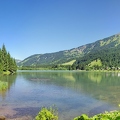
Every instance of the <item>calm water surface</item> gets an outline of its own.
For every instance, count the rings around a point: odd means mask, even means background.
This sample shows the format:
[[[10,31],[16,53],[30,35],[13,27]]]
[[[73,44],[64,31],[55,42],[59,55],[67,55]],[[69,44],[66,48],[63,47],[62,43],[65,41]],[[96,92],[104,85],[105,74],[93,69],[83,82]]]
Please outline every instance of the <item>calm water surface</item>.
[[[27,116],[28,118],[32,120],[43,106],[48,107],[53,105],[57,106],[59,115],[59,120],[71,120],[75,117],[80,115],[83,113],[85,113],[91,116],[98,113],[112,110],[119,109],[120,99],[120,73],[116,73],[108,72],[110,73],[94,72],[90,72],[70,71],[18,71],[17,75],[8,76],[4,76],[0,77],[0,81],[5,82],[9,85],[8,86],[7,90],[2,91],[1,89],[0,94],[0,115],[5,115],[7,118],[12,119],[23,117],[23,119]]]

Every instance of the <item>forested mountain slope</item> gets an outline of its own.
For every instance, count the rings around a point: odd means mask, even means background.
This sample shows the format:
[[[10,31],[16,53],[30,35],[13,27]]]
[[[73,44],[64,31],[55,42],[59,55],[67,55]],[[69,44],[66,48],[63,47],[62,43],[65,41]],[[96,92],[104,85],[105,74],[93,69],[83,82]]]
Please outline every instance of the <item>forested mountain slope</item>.
[[[120,45],[116,46],[118,47],[109,48],[107,49],[105,48],[101,50],[97,50],[90,53],[89,53],[81,58],[77,59],[76,61],[73,65],[75,69],[79,69],[83,70],[88,69],[120,69]],[[99,60],[99,65],[98,63]],[[90,65],[93,64],[92,66]],[[93,63],[94,61],[94,65]]]
[[[36,54],[29,57],[18,63],[19,66],[34,66],[45,65],[62,64],[66,62],[70,62],[69,61],[77,59],[76,64],[80,63],[78,62],[78,58],[80,58],[81,59],[80,62],[82,59],[81,60],[82,56],[84,60],[85,55],[86,56],[89,55],[88,59],[86,60],[90,59],[90,61],[94,58],[93,55],[91,59],[90,54],[101,54],[101,50],[103,53],[103,51],[107,53],[105,54],[109,53],[109,50],[111,50],[115,48],[116,50],[119,49],[120,43],[120,34],[116,34],[116,35],[111,36],[97,41],[93,43],[88,44],[75,48],[68,50],[61,51],[53,53],[40,54]]]

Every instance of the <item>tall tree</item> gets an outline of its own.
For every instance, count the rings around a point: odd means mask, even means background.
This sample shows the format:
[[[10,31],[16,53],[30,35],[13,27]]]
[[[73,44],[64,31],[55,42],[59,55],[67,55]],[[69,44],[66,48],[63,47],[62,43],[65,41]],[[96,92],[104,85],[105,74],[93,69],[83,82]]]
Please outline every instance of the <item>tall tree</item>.
[[[16,71],[17,69],[17,67],[15,59],[12,58],[9,52],[7,52],[7,51],[4,44],[3,45],[1,50],[0,48],[0,71],[10,71],[12,73]]]
[[[2,54],[2,50],[0,48],[0,72],[4,71],[3,70],[3,65]]]
[[[3,43],[2,50],[2,54],[1,54],[3,66],[3,71],[7,71],[8,69],[8,65],[7,52],[4,44]]]

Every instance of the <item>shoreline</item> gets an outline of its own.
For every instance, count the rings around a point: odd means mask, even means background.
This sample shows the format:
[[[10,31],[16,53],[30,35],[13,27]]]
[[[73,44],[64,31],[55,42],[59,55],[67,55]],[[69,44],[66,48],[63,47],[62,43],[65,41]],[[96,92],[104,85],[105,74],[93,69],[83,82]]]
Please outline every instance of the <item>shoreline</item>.
[[[79,116],[73,118],[72,120],[78,120],[82,118],[83,120],[83,118],[86,119],[84,118],[93,120],[95,119],[106,118],[110,119],[109,118],[111,119],[109,120],[115,120],[111,118],[119,118],[120,116],[120,111],[118,110],[114,110],[112,111],[108,111],[110,112],[106,111],[102,113],[96,114],[90,117],[86,114],[84,114],[84,113]],[[11,118],[13,117],[9,118],[8,116],[8,118],[2,115],[0,115],[0,120],[35,120],[35,116],[33,119],[33,117],[29,115],[19,117],[15,117]]]
[[[14,118],[8,118],[4,116],[1,115],[0,118],[0,120],[32,120],[35,119],[30,116],[25,116]]]

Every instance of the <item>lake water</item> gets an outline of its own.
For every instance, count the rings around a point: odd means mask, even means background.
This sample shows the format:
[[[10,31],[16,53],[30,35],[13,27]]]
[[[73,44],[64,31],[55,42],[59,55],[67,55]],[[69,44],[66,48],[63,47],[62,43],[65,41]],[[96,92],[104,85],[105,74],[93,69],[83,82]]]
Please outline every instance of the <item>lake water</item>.
[[[5,82],[7,82],[9,88],[3,91],[0,91],[0,115],[4,115],[5,116],[9,119],[21,118],[21,120],[32,120],[37,114],[40,111],[41,107],[49,107],[54,105],[57,107],[58,111],[59,120],[71,120],[75,117],[85,113],[91,116],[98,113],[106,111],[116,110],[120,109],[119,105],[120,103],[120,73],[108,72],[90,72],[70,71],[18,71],[16,75],[6,76],[4,76],[0,77],[0,81]]]

